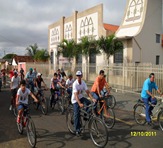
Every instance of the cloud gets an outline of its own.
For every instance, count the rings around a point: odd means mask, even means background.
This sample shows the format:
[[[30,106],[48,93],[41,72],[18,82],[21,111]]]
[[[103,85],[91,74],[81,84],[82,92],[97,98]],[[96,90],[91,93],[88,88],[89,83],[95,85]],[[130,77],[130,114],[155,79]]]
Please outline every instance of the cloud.
[[[17,52],[24,51],[28,46],[32,44],[37,43],[40,48],[46,48],[47,50],[48,44],[48,25],[49,25],[59,20],[63,16],[67,17],[72,15],[75,10],[79,12],[83,11],[96,5],[103,3],[104,11],[104,22],[114,24],[120,24],[123,16],[124,10],[126,4],[125,0],[124,1],[114,0],[91,0],[87,1],[81,0],[46,0],[16,0],[18,1],[6,0],[4,1],[0,0],[1,3],[0,8],[1,11],[0,16],[0,52],[6,50],[10,49],[9,51],[13,52]]]

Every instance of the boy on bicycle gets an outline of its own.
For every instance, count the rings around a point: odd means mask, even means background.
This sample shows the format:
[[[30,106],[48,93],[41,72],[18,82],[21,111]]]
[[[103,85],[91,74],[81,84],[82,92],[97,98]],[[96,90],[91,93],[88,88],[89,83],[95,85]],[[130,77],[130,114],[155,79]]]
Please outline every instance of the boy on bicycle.
[[[50,107],[52,107],[52,102],[54,100],[55,93],[58,92],[59,93],[59,87],[61,87],[61,88],[65,88],[64,86],[62,86],[62,84],[60,82],[57,77],[58,77],[58,74],[57,73],[54,73],[54,75],[53,78],[51,79],[50,89],[52,97],[50,101]],[[56,100],[57,98],[55,98]],[[55,101],[57,101],[55,100]]]
[[[17,91],[19,87],[20,81],[20,77],[19,79],[18,74],[15,70],[14,75],[11,79],[10,87],[11,89],[11,102],[9,110],[12,110],[13,106],[14,108],[16,104],[15,105],[16,101],[16,97]]]
[[[36,97],[41,89],[41,83],[45,84],[44,85],[45,90],[47,87],[42,77],[41,78],[42,74],[41,73],[37,73],[37,78],[35,80],[35,87],[38,93],[37,92]]]
[[[83,96],[82,92],[85,91],[90,98],[91,98],[93,102],[97,102],[96,101],[92,96],[90,93],[90,92],[87,87],[86,83],[82,80],[82,73],[81,71],[77,71],[76,74],[77,79],[74,81],[72,89],[72,94],[71,101],[73,105],[74,115],[74,123],[75,131],[77,136],[80,136],[81,131],[80,127],[81,129],[80,120],[80,107],[81,109],[84,105],[82,104],[86,104],[88,106],[90,103],[90,101]]]
[[[17,123],[20,123],[20,119],[25,108],[26,110],[28,103],[28,96],[31,95],[31,97],[35,100],[33,101],[38,102],[37,98],[35,97],[31,91],[27,88],[26,87],[26,81],[24,80],[23,79],[20,83],[20,87],[17,92],[16,103],[17,108],[18,110]]]
[[[95,80],[93,85],[91,89],[91,95],[97,100],[95,106],[95,112],[97,115],[97,103],[99,99],[103,97],[101,93],[101,92],[105,86],[108,92],[110,92],[110,90],[108,88],[108,84],[105,79],[104,70],[100,70],[99,75],[100,76],[96,77],[96,80]]]

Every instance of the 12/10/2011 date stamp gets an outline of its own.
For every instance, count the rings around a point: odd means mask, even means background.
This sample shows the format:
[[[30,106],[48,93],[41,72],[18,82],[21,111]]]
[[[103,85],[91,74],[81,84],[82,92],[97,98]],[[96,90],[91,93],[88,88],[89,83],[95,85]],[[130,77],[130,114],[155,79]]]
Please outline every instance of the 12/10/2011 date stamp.
[[[134,137],[140,136],[143,137],[150,137],[158,135],[155,133],[157,132],[147,131],[141,131],[143,132],[137,131],[133,131],[129,134]]]

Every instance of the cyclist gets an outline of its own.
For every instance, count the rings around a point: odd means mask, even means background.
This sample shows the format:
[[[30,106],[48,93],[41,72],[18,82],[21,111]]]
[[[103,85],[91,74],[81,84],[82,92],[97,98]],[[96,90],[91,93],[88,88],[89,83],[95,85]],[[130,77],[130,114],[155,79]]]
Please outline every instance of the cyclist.
[[[20,72],[21,80],[25,79],[24,78],[24,69],[22,68],[21,67]]]
[[[69,93],[69,98],[71,98],[72,94],[72,87],[74,80],[72,74],[70,74],[69,73],[68,78],[66,81],[66,86],[68,95]]]
[[[61,82],[57,79],[58,75],[57,73],[54,73],[54,75],[52,79],[51,80],[50,89],[52,98],[51,96],[50,105],[51,108],[52,106],[52,102],[54,99],[55,93],[58,92],[59,94],[59,87],[58,86],[62,87],[60,88],[66,88],[60,83]],[[53,103],[56,103],[56,99],[58,98],[55,98],[55,102]]]
[[[11,103],[9,109],[10,110],[12,110],[12,106],[13,108],[16,104],[15,105],[16,101],[16,96],[17,92],[20,82],[20,77],[19,79],[18,74],[15,70],[14,75],[11,79],[10,87],[11,89]]]
[[[36,88],[38,93],[35,95],[37,96],[39,92],[41,89],[41,83],[43,83],[45,88],[47,88],[47,87],[42,77],[41,78],[42,74],[41,73],[37,73],[37,78],[35,80],[35,88]]]
[[[27,88],[26,87],[26,81],[24,80],[23,79],[20,83],[20,87],[17,92],[16,103],[18,111],[17,122],[18,123],[20,123],[20,117],[21,117],[23,112],[26,107],[27,109],[28,101],[28,95],[32,95],[30,96],[36,101],[34,102],[38,102],[37,98],[35,97],[31,91]]]
[[[61,74],[63,78],[66,77],[67,77],[65,72],[63,68],[61,68]]]
[[[154,81],[155,76],[154,73],[152,73],[149,75],[149,79],[148,77],[144,82],[141,93],[141,97],[145,104],[146,108],[146,120],[148,123],[148,125],[153,126],[153,123],[151,121],[150,115],[152,115],[152,113],[153,107],[149,105],[149,101],[150,102],[154,105],[158,104],[157,103],[157,100],[156,99],[152,93],[153,88],[154,89],[158,91],[157,92],[161,95],[162,95],[161,91],[158,88],[158,87]]]
[[[36,79],[37,76],[37,72],[36,68],[33,69],[33,73]]]
[[[26,82],[27,84],[27,88],[30,88],[31,86],[31,90],[33,93],[34,89],[34,82],[35,76],[33,72],[33,68],[29,68],[29,73],[28,71],[25,77]]]
[[[77,79],[74,81],[72,89],[72,94],[71,101],[73,105],[74,115],[74,126],[76,134],[76,136],[80,136],[81,132],[80,117],[80,112],[79,108],[84,106],[84,104],[89,105],[90,103],[90,101],[84,97],[82,93],[83,93],[84,90],[90,98],[91,98],[93,102],[97,102],[96,101],[92,96],[90,93],[90,92],[87,87],[86,83],[82,80],[82,73],[81,71],[77,71],[76,74]]]
[[[100,98],[103,97],[101,93],[101,92],[105,86],[105,88],[106,88],[109,93],[110,91],[108,88],[108,84],[105,79],[104,70],[100,70],[99,75],[100,76],[97,76],[91,89],[91,95],[97,100],[95,104],[95,110],[94,108],[96,116],[97,114],[97,103]]]

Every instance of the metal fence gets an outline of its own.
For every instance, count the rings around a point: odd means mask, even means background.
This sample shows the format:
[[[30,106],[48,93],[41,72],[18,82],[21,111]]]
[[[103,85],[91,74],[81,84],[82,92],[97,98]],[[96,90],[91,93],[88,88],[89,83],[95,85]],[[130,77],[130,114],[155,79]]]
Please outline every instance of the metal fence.
[[[155,82],[163,92],[163,65],[142,64],[134,64],[130,63],[132,64],[114,64],[104,65],[84,64],[67,64],[60,66],[61,65],[56,66],[59,68],[63,68],[64,70],[67,74],[72,73],[75,77],[75,72],[80,69],[83,73],[83,78],[88,82],[89,82],[93,83],[95,79],[98,75],[100,70],[102,69],[105,71],[106,77],[107,80],[112,87],[116,89],[120,89],[125,91],[129,91],[140,92],[142,88],[145,79],[148,78],[150,73],[155,73]],[[31,67],[36,67],[38,72],[42,73],[45,77],[52,76],[54,72],[54,71],[48,63],[27,63],[27,69]]]
[[[84,79],[90,82],[93,82],[97,76],[100,70],[103,69],[105,72],[107,81],[108,81],[111,86],[117,89],[119,89],[129,91],[140,92],[142,88],[144,81],[144,80],[148,78],[150,73],[155,73],[155,81],[161,90],[163,90],[163,65],[142,64],[134,64],[130,63],[132,64],[109,64],[108,66],[104,65],[92,65],[88,64],[76,65],[74,68],[72,64],[71,67],[69,67],[62,65],[63,67],[62,66],[63,69],[71,71],[74,74],[76,70],[82,70]],[[73,71],[70,70],[73,69]]]

